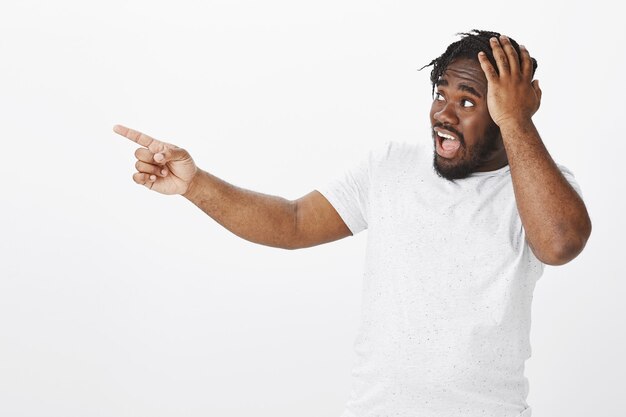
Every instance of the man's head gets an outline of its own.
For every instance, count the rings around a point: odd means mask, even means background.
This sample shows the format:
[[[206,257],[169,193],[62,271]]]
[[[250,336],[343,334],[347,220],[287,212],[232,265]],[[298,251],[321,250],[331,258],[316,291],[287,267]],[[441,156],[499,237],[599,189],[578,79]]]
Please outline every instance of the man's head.
[[[474,30],[468,33],[461,33],[462,39],[449,45],[444,53],[424,67],[432,66],[431,79],[434,98],[430,113],[432,131],[435,144],[434,167],[438,175],[449,180],[465,178],[473,172],[494,170],[505,166],[508,161],[498,126],[492,120],[487,105],[487,80],[478,60],[478,52],[484,52],[494,68],[498,69],[490,44],[490,38],[499,37],[499,33],[488,31]],[[509,38],[519,56],[519,45],[515,40]],[[533,75],[537,65],[536,60],[532,57]]]

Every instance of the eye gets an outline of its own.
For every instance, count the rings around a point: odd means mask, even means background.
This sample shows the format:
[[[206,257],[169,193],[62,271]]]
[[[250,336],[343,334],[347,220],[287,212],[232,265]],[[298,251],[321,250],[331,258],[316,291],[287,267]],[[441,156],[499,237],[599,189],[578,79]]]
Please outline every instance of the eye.
[[[441,93],[439,92],[435,92],[434,95],[434,99],[437,101],[444,101],[445,99]]]
[[[465,108],[474,107],[474,103],[471,101],[466,99],[462,99],[461,102],[462,107],[467,107]]]

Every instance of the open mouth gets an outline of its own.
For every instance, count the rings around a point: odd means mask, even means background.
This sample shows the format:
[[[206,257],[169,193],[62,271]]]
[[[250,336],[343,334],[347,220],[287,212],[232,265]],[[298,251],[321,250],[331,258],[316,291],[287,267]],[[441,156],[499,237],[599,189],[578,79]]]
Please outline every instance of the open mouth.
[[[460,139],[455,135],[448,131],[438,128],[434,129],[436,141],[436,150],[437,154],[443,157],[448,159],[453,158],[457,154],[459,149],[460,149],[461,143]]]

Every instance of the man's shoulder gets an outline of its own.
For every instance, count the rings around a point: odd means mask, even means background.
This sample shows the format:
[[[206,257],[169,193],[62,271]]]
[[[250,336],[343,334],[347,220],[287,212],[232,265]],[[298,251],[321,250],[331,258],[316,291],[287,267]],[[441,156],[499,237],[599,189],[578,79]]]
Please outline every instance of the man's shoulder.
[[[370,158],[378,162],[382,162],[390,160],[396,161],[404,161],[416,159],[424,155],[427,150],[424,145],[418,142],[412,141],[411,142],[398,140],[387,140],[374,145],[370,150]]]
[[[581,188],[574,174],[572,169],[569,168],[562,164],[554,162],[562,174],[565,178],[579,195],[582,199],[583,196]]]

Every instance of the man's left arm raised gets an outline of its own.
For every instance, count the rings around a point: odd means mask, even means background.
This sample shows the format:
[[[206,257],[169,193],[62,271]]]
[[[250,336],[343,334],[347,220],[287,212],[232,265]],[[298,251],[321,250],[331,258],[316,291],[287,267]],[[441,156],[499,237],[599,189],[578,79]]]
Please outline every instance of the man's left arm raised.
[[[488,81],[488,105],[492,119],[500,128],[509,164],[517,206],[530,248],[541,262],[551,265],[562,265],[572,260],[582,252],[590,235],[592,227],[586,207],[582,199],[564,176],[548,152],[531,118],[539,107],[542,94],[537,80],[532,81],[533,73],[532,62],[527,49],[521,45],[519,55],[505,35],[499,39],[491,38],[491,46],[498,69],[498,73],[483,53],[479,54],[479,61]]]

